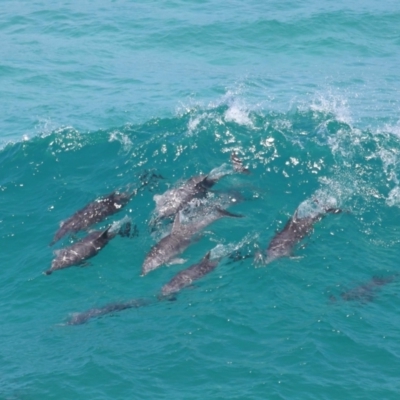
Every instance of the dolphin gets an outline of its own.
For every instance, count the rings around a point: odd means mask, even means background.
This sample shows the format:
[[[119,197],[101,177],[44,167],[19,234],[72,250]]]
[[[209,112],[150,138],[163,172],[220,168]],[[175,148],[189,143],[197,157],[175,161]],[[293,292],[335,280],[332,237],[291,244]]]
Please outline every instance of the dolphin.
[[[107,217],[120,211],[136,193],[136,191],[130,192],[120,192],[114,191],[108,195],[98,199],[86,205],[85,207],[78,211],[69,218],[61,223],[59,228],[50,244],[51,246],[67,234],[76,233],[94,224],[102,221]]]
[[[322,219],[326,213],[340,213],[342,210],[335,208],[328,208],[319,212],[313,213],[307,216],[298,217],[298,208],[295,213],[286,224],[284,228],[275,235],[271,241],[267,249],[267,257],[265,261],[266,264],[278,258],[291,256],[294,248],[298,243],[312,231],[314,224]],[[257,253],[256,257],[256,261],[264,262],[263,256]]]
[[[394,281],[398,274],[395,274],[387,277],[382,277],[374,276],[370,281],[366,283],[344,292],[340,295],[343,301],[360,301],[364,303],[374,300],[375,293],[380,287],[385,285]],[[329,299],[333,302],[337,301],[336,297],[332,295]]]
[[[241,218],[242,215],[233,214],[225,210],[219,208],[215,208],[214,212],[209,213],[191,223],[186,224],[182,224],[180,220],[180,212],[177,213],[172,228],[171,233],[163,238],[155,245],[152,248],[147,255],[142,266],[142,276],[159,267],[165,264],[183,262],[183,260],[173,258],[183,252],[191,244],[193,236],[211,223],[223,217],[230,217]]]
[[[209,251],[200,262],[180,272],[168,283],[163,286],[161,290],[161,294],[157,297],[160,301],[168,299],[169,296],[179,291],[192,283],[192,281],[197,280],[214,270],[218,264],[220,260],[210,260],[210,253]],[[99,308],[93,308],[85,312],[76,314],[65,324],[70,325],[80,325],[85,323],[90,319],[133,308],[137,308],[147,306],[154,303],[154,299],[148,298],[150,299],[136,299],[124,302],[116,303],[111,303]]]
[[[132,308],[137,308],[149,305],[153,302],[151,299],[136,299],[125,302],[119,303],[112,303],[99,308],[93,308],[85,312],[79,313],[74,315],[66,324],[69,325],[80,325],[86,323],[90,319],[102,316],[110,313],[117,312]]]
[[[205,196],[208,190],[212,187],[223,177],[231,173],[232,172],[221,172],[220,168],[216,168],[206,175],[200,175],[192,177],[177,188],[171,189],[160,195],[155,195],[153,198],[156,204],[156,212],[159,219],[162,219],[174,215],[185,207],[189,202],[195,198],[200,198]],[[230,157],[234,172],[249,174],[249,170],[243,167],[242,161],[238,157],[233,151]]]
[[[123,236],[129,236],[128,231],[130,231],[130,221],[120,228],[120,232],[116,231],[110,231],[111,225],[106,229],[99,231],[93,231],[81,240],[68,247],[58,250],[54,252],[56,256],[53,260],[50,269],[44,272],[46,275],[50,275],[53,271],[66,268],[75,265],[79,265],[84,266],[86,260],[94,256],[103,248],[107,245],[109,241],[119,233]]]
[[[211,272],[215,269],[219,262],[219,260],[210,260],[210,251],[205,256],[199,263],[195,264],[184,270],[180,272],[171,279],[171,281],[164,285],[161,290],[162,296],[166,296],[170,295],[179,291],[185,287],[190,285],[192,282],[201,278],[205,275]]]

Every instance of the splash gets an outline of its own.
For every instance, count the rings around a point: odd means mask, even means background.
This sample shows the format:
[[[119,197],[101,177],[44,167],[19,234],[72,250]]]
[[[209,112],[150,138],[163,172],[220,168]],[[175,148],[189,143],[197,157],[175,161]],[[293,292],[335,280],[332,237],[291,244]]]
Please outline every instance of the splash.
[[[224,114],[224,118],[226,122],[234,122],[240,125],[243,125],[254,129],[254,125],[249,115],[249,112],[244,105],[239,102],[234,102],[228,109]]]
[[[317,216],[321,214],[324,214],[327,210],[337,208],[338,204],[337,199],[328,192],[321,189],[316,191],[312,197],[302,202],[297,209],[296,214],[297,218],[307,218]]]
[[[321,113],[327,115],[333,115],[336,120],[343,123],[351,125],[353,121],[350,111],[347,98],[342,95],[333,93],[331,89],[326,93],[317,93],[311,103],[312,104],[308,107],[315,113],[313,117],[317,117],[316,113]]]
[[[109,135],[109,142],[117,141],[118,142],[122,145],[122,148],[125,153],[128,153],[132,148],[133,144],[129,136],[118,130],[113,130]]]

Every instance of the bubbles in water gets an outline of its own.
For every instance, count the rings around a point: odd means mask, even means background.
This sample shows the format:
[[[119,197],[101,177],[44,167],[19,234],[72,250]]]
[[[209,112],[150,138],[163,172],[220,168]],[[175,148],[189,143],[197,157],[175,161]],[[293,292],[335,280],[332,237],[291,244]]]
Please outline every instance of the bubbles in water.
[[[328,209],[337,208],[338,204],[337,199],[326,190],[318,189],[312,197],[302,202],[297,209],[297,217],[302,218],[314,216],[325,213]]]
[[[211,250],[211,253],[210,258],[212,259],[225,257],[233,253],[234,252],[239,250],[246,245],[256,241],[258,237],[258,234],[247,234],[241,241],[237,243],[219,244]]]

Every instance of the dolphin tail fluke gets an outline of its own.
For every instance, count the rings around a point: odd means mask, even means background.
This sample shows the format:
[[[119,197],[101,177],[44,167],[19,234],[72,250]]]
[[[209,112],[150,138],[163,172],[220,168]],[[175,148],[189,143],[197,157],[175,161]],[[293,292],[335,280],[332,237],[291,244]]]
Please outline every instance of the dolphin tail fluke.
[[[131,218],[126,215],[126,216],[121,219],[122,220],[115,221],[104,231],[103,231],[101,236],[105,238],[111,239],[118,235],[122,236],[123,237],[130,237],[131,234],[132,222]],[[135,227],[135,234],[136,232],[136,225]],[[106,234],[106,236],[102,235]]]
[[[330,294],[329,299],[331,303],[336,303],[337,302],[337,298],[333,295],[331,295]]]
[[[136,225],[134,227],[132,231],[132,223],[129,221],[128,221],[121,226],[118,232],[118,234],[122,237],[132,238],[133,237],[138,235],[138,231]]]
[[[157,295],[157,300],[160,301],[175,301],[177,300],[176,293],[171,293],[167,295],[164,295],[161,293]]]
[[[119,235],[123,237],[129,237],[131,233],[131,227],[132,229],[131,222],[127,222],[121,227],[119,231]]]
[[[235,218],[241,218],[244,216],[240,214],[235,214],[220,208],[218,207],[216,208],[218,212],[221,216],[223,216]]]
[[[163,179],[165,179],[162,175],[148,170],[145,170],[139,177],[140,183],[141,183],[138,189],[136,189],[136,194],[141,190],[143,190],[146,186],[150,185],[150,189],[148,190],[152,191],[154,188],[158,180]]]

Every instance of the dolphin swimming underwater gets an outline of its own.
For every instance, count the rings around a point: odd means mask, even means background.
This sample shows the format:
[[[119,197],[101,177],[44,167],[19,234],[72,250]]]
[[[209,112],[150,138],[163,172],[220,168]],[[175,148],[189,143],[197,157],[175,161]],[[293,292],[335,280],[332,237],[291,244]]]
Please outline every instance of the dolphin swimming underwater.
[[[58,250],[54,252],[56,256],[51,265],[50,269],[44,272],[46,275],[50,275],[53,271],[66,268],[75,265],[84,265],[86,260],[94,256],[103,248],[107,245],[110,240],[114,238],[117,234],[121,234],[123,236],[128,236],[131,228],[131,222],[126,222],[120,227],[119,231],[111,230],[112,224],[104,230],[91,232],[84,238],[68,247]],[[125,221],[125,219],[121,220]]]
[[[210,252],[208,252],[204,258],[198,263],[180,272],[162,287],[160,295],[155,299],[136,299],[124,302],[116,303],[112,303],[99,308],[93,308],[85,312],[76,314],[65,324],[70,325],[80,325],[85,323],[90,319],[103,316],[107,314],[118,312],[129,309],[147,306],[154,304],[157,300],[161,301],[168,300],[170,295],[176,293],[196,280],[213,271],[219,263],[219,259],[210,260]]]
[[[264,257],[259,254],[256,257],[256,261],[267,264],[278,258],[291,256],[294,247],[305,237],[312,231],[314,224],[322,219],[326,213],[340,213],[342,210],[335,208],[320,208],[320,210],[301,217],[298,217],[299,207],[286,224],[284,228],[273,237],[266,251],[266,259],[264,262]]]
[[[150,299],[136,299],[130,301],[118,303],[112,303],[99,308],[93,308],[85,312],[75,314],[69,321],[67,321],[66,325],[80,325],[86,323],[90,319],[97,317],[103,316],[110,313],[117,312],[132,308],[137,308],[149,305],[153,303],[154,301]]]
[[[177,213],[172,228],[171,233],[163,238],[155,245],[152,248],[147,255],[142,266],[142,275],[145,275],[151,271],[165,264],[182,262],[173,258],[183,252],[191,244],[193,236],[211,223],[223,217],[229,217],[240,218],[243,216],[234,214],[219,208],[214,208],[212,212],[202,216],[202,218],[187,224],[182,224],[180,220],[180,212]]]
[[[394,281],[398,276],[398,274],[394,274],[386,277],[373,276],[371,280],[368,282],[346,291],[340,294],[341,299],[345,301],[359,301],[363,303],[369,302],[374,300],[376,292],[383,286]],[[331,295],[330,298],[331,302],[336,302],[337,300],[336,296]]]
[[[83,230],[94,224],[102,221],[107,217],[120,211],[130,200],[136,193],[136,190],[132,192],[113,192],[88,204],[83,208],[75,213],[69,218],[61,223],[60,227],[56,233],[50,245],[52,245],[66,235]]]
[[[205,275],[211,272],[216,268],[219,263],[219,259],[214,260],[210,260],[210,251],[205,256],[199,263],[195,264],[180,272],[171,279],[168,283],[163,286],[161,290],[162,296],[167,296],[171,294],[175,293],[179,291],[185,287],[190,285],[192,282],[201,278]]]
[[[195,198],[204,197],[209,189],[215,185],[221,178],[231,173],[232,172],[221,172],[220,168],[216,168],[206,175],[200,175],[192,177],[185,182],[179,187],[171,189],[160,195],[155,195],[153,198],[156,203],[156,213],[159,219],[162,219],[174,215],[185,207],[189,202]],[[230,157],[234,172],[249,174],[249,170],[243,167],[242,161],[237,156],[233,151]]]

